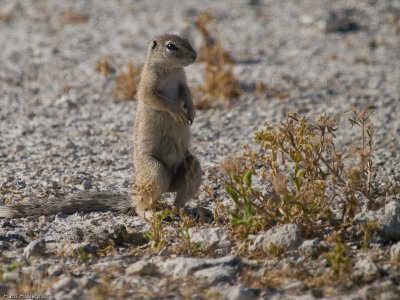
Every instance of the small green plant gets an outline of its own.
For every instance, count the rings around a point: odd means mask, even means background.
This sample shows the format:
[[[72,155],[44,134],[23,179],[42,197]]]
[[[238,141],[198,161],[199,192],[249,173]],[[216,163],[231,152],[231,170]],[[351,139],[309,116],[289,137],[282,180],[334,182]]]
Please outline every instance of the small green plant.
[[[79,258],[83,263],[87,263],[89,261],[90,257],[89,253],[87,251],[84,247],[81,247],[77,249],[77,253]]]
[[[193,247],[190,237],[189,230],[192,224],[191,225],[191,220],[184,214],[183,210],[178,210],[177,215],[178,217],[182,219],[182,222],[178,229],[178,237],[181,239],[183,246],[184,249],[188,249],[189,253]]]
[[[166,209],[156,213],[151,222],[151,229],[145,232],[145,237],[151,242],[151,246],[153,249],[157,249],[163,246],[170,244],[171,241],[176,241],[170,249],[173,253],[181,255],[183,254],[191,256],[196,255],[202,255],[206,252],[204,246],[200,244],[194,243],[191,240],[189,232],[190,228],[194,225],[194,220],[186,215],[182,209],[172,208],[174,209]],[[164,227],[168,222],[168,228]]]
[[[177,236],[180,242],[177,246],[175,250],[176,250],[176,254],[182,255],[182,254],[190,256],[202,256],[206,253],[206,249],[203,244],[199,243],[193,243],[190,237],[189,231],[194,225],[194,220],[186,215],[182,209],[178,209],[180,210],[175,210],[175,214],[180,220],[177,230]]]
[[[255,215],[254,210],[253,204],[251,200],[252,185],[251,181],[252,175],[251,171],[247,171],[241,176],[237,175],[233,175],[231,179],[234,184],[224,186],[227,193],[233,201],[238,211],[230,210],[231,220],[231,224],[235,227],[243,229],[243,234],[246,238],[250,232],[254,229],[258,227],[262,224],[260,219]]]
[[[325,254],[325,257],[329,267],[331,268],[332,274],[333,279],[337,279],[346,272],[351,265],[351,260],[348,256],[347,254],[347,250],[345,244],[339,239],[341,238],[337,238],[332,250],[329,252]]]
[[[7,271],[11,272],[11,271],[21,268],[21,266],[17,261],[16,261],[11,262],[7,267]]]
[[[278,247],[276,244],[272,243],[269,243],[265,246],[264,251],[264,252],[268,254],[269,256],[276,257],[280,256],[283,252],[284,252],[282,248]]]
[[[165,235],[166,237],[166,235],[163,228],[163,224],[162,224],[165,219],[171,215],[171,211],[167,208],[166,210],[156,213],[152,220],[151,221],[151,226],[150,230],[145,232],[145,237],[149,240],[151,241],[151,247],[154,248],[158,248],[166,243]]]
[[[378,229],[379,225],[377,222],[371,221],[370,220],[363,224],[361,224],[361,229],[363,233],[363,236],[362,247],[367,250],[371,242],[371,237],[374,232]]]

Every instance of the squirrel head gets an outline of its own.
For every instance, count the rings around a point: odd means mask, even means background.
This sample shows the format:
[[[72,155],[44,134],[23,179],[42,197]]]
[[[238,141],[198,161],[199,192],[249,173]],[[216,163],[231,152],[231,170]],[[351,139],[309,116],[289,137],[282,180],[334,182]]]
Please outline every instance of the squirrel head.
[[[146,61],[149,64],[155,65],[166,69],[170,69],[184,67],[194,63],[197,55],[195,51],[187,40],[176,35],[170,34],[165,34],[155,37],[157,38],[153,39],[148,48],[147,56]]]

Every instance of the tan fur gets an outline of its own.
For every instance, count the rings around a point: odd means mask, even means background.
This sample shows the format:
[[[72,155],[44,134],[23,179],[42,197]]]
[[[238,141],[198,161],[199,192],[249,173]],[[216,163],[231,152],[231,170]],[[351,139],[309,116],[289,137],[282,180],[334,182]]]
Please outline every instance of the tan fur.
[[[191,97],[183,67],[194,62],[196,56],[195,52],[187,41],[175,35],[163,35],[158,37],[150,44],[142,74],[138,93],[139,101],[134,130],[134,149],[135,185],[140,187],[145,186],[154,187],[150,199],[147,195],[139,196],[137,200],[137,213],[145,217],[145,211],[151,209],[152,204],[159,199],[164,192],[177,192],[175,205],[182,206],[197,192],[201,179],[201,170],[199,162],[188,151],[190,139],[190,130],[189,126],[193,121],[195,115]],[[166,46],[170,42],[176,46],[177,50],[168,50]]]
[[[67,213],[97,211],[111,211],[124,212],[131,211],[134,206],[138,215],[145,217],[155,201],[159,199],[164,192],[177,192],[174,205],[181,207],[196,194],[201,183],[201,169],[199,161],[189,152],[190,132],[190,124],[194,121],[195,113],[193,104],[183,67],[193,63],[196,57],[196,53],[187,41],[175,35],[160,35],[150,43],[142,73],[138,93],[139,102],[134,125],[134,153],[133,157],[135,178],[134,185],[137,189],[135,199],[127,195],[108,193],[81,193],[48,201],[44,203],[20,204],[8,206],[0,206],[0,218],[22,217],[32,215],[47,215],[59,212]],[[167,44],[173,44],[177,48],[173,50],[167,49]]]

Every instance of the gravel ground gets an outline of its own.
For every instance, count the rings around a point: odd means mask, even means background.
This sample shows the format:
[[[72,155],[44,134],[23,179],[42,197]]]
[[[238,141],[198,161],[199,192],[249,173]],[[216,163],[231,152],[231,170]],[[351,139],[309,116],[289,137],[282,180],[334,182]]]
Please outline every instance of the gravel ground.
[[[288,112],[294,111],[311,118],[317,115],[342,113],[352,106],[361,109],[367,106],[374,108],[371,120],[375,127],[375,146],[376,180],[389,189],[400,182],[400,2],[387,0],[377,1],[256,1],[243,0],[221,1],[93,1],[1,0],[0,8],[0,203],[24,202],[45,199],[59,193],[69,194],[81,190],[131,192],[132,129],[137,102],[113,99],[112,92],[115,76],[125,70],[128,62],[141,63],[151,37],[163,33],[181,33],[197,12],[208,11],[215,16],[222,44],[234,58],[234,72],[244,88],[261,81],[268,86],[265,94],[250,90],[234,101],[231,109],[200,110],[192,127],[192,150],[201,161],[204,171],[204,184],[214,188],[214,198],[202,191],[192,204],[211,207],[227,200],[219,181],[214,180],[211,170],[230,156],[240,154],[243,144],[253,141],[254,133],[266,121],[273,123],[283,120]],[[328,293],[307,289],[296,281],[287,281],[279,288],[248,288],[244,274],[234,277],[244,269],[251,269],[254,262],[226,257],[222,262],[192,262],[220,268],[222,274],[210,283],[189,270],[181,287],[173,274],[180,263],[187,266],[189,262],[174,262],[165,252],[148,256],[136,256],[130,247],[142,244],[139,237],[132,238],[133,234],[149,228],[149,224],[139,218],[103,213],[33,217],[1,221],[0,259],[7,271],[0,282],[0,291],[13,292],[16,287],[11,283],[27,273],[37,283],[45,269],[50,280],[48,293],[61,299],[90,298],[87,290],[100,289],[101,274],[112,268],[112,284],[127,291],[130,298],[157,298],[158,289],[165,289],[170,298],[186,298],[192,286],[209,289],[210,295],[193,290],[192,299],[212,298],[219,293],[229,299],[318,297],[367,298],[395,299],[399,294],[400,270],[397,265],[377,265],[375,275],[367,284],[335,287]],[[88,246],[104,232],[121,242],[117,251],[82,265],[79,259],[64,253]],[[202,84],[202,65],[197,64],[187,68],[189,84],[194,87]],[[105,76],[95,71],[96,61],[107,56],[116,72]],[[26,249],[27,242],[45,238],[45,249],[38,247],[39,259]],[[146,266],[146,274],[136,265],[130,273],[124,268],[137,261],[154,264],[154,268]],[[346,29],[337,26],[346,22],[334,20],[333,11],[340,15],[346,14],[351,20]],[[350,128],[338,139],[344,143],[351,141],[354,132]],[[371,252],[386,256],[393,241]],[[390,194],[390,199],[382,199],[382,205],[390,200],[400,201],[399,195]],[[22,267],[13,272],[9,267],[14,260]],[[286,95],[284,99],[278,99],[272,90],[278,90]],[[286,266],[290,257],[274,263]],[[60,270],[51,272],[49,267],[58,265]],[[68,17],[80,15],[81,19],[72,21]],[[366,252],[355,264],[368,257]],[[135,294],[137,287],[147,291]],[[219,256],[234,254],[227,250]],[[167,277],[156,277],[160,273]]]

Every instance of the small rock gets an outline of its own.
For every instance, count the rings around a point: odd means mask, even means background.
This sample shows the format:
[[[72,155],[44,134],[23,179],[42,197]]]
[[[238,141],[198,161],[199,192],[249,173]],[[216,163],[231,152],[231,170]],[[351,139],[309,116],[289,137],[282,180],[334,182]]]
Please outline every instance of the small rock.
[[[214,284],[222,282],[230,282],[234,280],[237,275],[237,268],[230,266],[216,266],[214,267],[208,268],[200,270],[194,273],[193,276],[200,278],[205,279],[211,283]]]
[[[53,189],[58,189],[60,188],[59,183],[53,180],[48,181],[46,182],[48,187],[52,188]]]
[[[55,215],[55,220],[59,221],[65,219],[69,217],[68,215],[62,212],[60,212]]]
[[[106,272],[109,270],[116,270],[121,269],[121,261],[117,260],[113,260],[115,261],[107,261],[99,262],[95,264],[92,264],[91,267],[94,270],[98,273],[101,273]]]
[[[38,222],[37,226],[40,228],[45,226],[49,223],[48,222],[47,216],[40,216],[38,220]]]
[[[312,297],[317,298],[322,298],[324,295],[323,290],[320,288],[316,287],[312,289],[311,288],[311,293]]]
[[[353,9],[343,9],[345,10],[330,11],[326,21],[325,28],[326,32],[340,32],[345,33],[360,30],[360,26],[356,20],[355,21],[355,17],[356,11]]]
[[[129,180],[124,180],[122,184],[123,189],[124,188],[126,188],[130,187],[131,183]]]
[[[256,238],[255,242],[253,244],[250,248],[250,251],[263,250],[272,244],[283,250],[293,250],[297,248],[302,242],[302,238],[301,233],[299,227],[295,224],[286,224],[281,226],[273,228],[265,232],[261,232]]]
[[[353,277],[356,280],[360,280],[364,281],[369,282],[373,281],[378,275],[378,269],[374,262],[371,261],[367,259],[364,259],[357,261],[354,268]]]
[[[63,146],[67,149],[75,149],[76,147],[76,145],[71,141],[70,141]]]
[[[26,186],[26,184],[24,180],[19,180],[18,179],[17,184],[18,189],[24,189]]]
[[[60,280],[55,283],[48,291],[48,293],[52,296],[57,299],[80,299],[82,296],[82,291],[79,287],[77,283],[71,278],[66,276],[63,276]]]
[[[367,210],[369,211],[364,211],[359,213],[355,215],[354,220],[355,223],[359,224],[363,224],[369,221],[374,222],[376,222],[381,216],[381,212],[379,211]]]
[[[28,259],[29,258],[36,256],[42,256],[44,253],[46,249],[46,243],[44,239],[38,239],[33,241],[24,249],[23,256]]]
[[[400,240],[400,200],[394,200],[385,205],[383,210],[383,214],[379,217],[379,227],[378,231],[381,236],[390,241],[396,241]]]
[[[229,234],[225,228],[221,227],[215,227],[211,228],[206,228],[202,229],[192,228],[189,229],[189,234],[191,242],[198,243],[203,245],[208,248],[228,248],[231,243],[229,239]]]
[[[0,283],[0,295],[4,295],[8,293],[8,287],[2,283]]]
[[[400,297],[400,292],[396,291],[386,291],[388,292],[384,292],[379,295],[379,299],[382,300],[398,300]]]
[[[300,245],[299,250],[300,254],[304,256],[307,256],[315,258],[319,256],[321,253],[326,247],[326,245],[319,239],[314,239],[312,240],[306,240]]]
[[[302,282],[298,280],[295,280],[291,281],[287,282],[289,283],[284,284],[282,288],[286,291],[290,291],[292,293],[298,293],[302,291],[305,287],[305,284]]]
[[[89,276],[91,277],[84,276],[80,281],[82,288],[87,289],[89,289],[93,287],[97,284],[96,278],[93,276]]]
[[[168,245],[164,247],[158,252],[158,256],[163,257],[169,257],[171,254],[171,250],[169,246]]]
[[[222,258],[211,259],[193,258],[179,257],[172,260],[168,260],[160,266],[161,272],[172,275],[175,278],[185,277],[189,275],[192,275],[200,270],[204,269],[208,269],[217,266],[221,267],[224,266],[231,266],[237,268],[240,266],[241,262],[240,258],[232,256],[220,257]]]
[[[9,281],[10,282],[20,282],[22,279],[23,274],[22,273],[20,269],[12,271],[6,272],[5,271],[2,275],[2,281],[5,282]]]
[[[1,241],[0,239],[0,251],[7,250],[11,247],[10,246],[8,242],[4,241]]]
[[[22,235],[17,232],[12,231],[8,231],[10,232],[7,232],[5,237],[5,241],[7,241],[11,243],[27,244],[29,243],[24,239],[24,237]],[[0,238],[1,241],[3,239],[1,238]]]
[[[90,253],[92,249],[90,243],[86,242],[81,242],[83,243],[78,243],[66,244],[62,246],[61,245],[62,251],[66,257],[78,256],[79,254],[79,250],[82,249],[85,251]]]
[[[123,147],[121,148],[120,148],[118,152],[120,156],[121,155],[128,155],[129,153],[129,149],[127,147]]]
[[[130,241],[130,236],[127,231],[126,226],[125,226],[121,224],[118,224],[112,228],[109,232],[110,237],[114,240],[117,245],[122,245],[125,243]]]
[[[117,224],[106,233],[101,234],[108,239],[112,239],[118,247],[119,246],[123,246],[127,244],[131,245],[140,246],[146,244],[148,241],[143,231],[135,231],[131,233],[128,233],[126,226],[121,224]]]
[[[2,220],[2,224],[1,227],[4,228],[13,228],[15,227],[15,223],[14,220],[10,219],[10,220],[5,219],[7,220]]]
[[[47,270],[49,276],[53,276],[56,277],[62,274],[63,272],[63,268],[61,264],[54,264],[50,266],[49,266]]]
[[[84,240],[85,235],[82,229],[78,227],[75,227],[71,229],[71,233],[70,237],[72,242],[79,243],[83,242]]]
[[[137,262],[136,262],[127,267],[125,271],[126,275],[130,275],[149,276],[156,276],[158,273],[158,268],[155,264],[142,260]]]
[[[305,26],[313,24],[315,21],[312,16],[308,15],[302,15],[301,17],[300,15],[300,20],[299,20],[302,25],[307,25]]]
[[[243,284],[239,284],[239,285],[232,287],[227,290],[225,294],[225,298],[231,300],[248,300],[255,299],[256,297],[256,293],[244,285]]]
[[[88,190],[92,188],[92,184],[91,180],[84,180],[82,184],[83,188],[86,190]]]
[[[251,6],[256,6],[260,4],[260,0],[250,0],[246,3]]]
[[[391,246],[390,251],[390,256],[392,261],[400,261],[400,242],[397,242],[397,243]]]
[[[23,275],[24,274],[29,274],[30,279],[34,282],[38,280],[40,280],[46,277],[48,273],[47,272],[48,265],[46,264],[40,263],[42,264],[30,266],[22,268]]]

